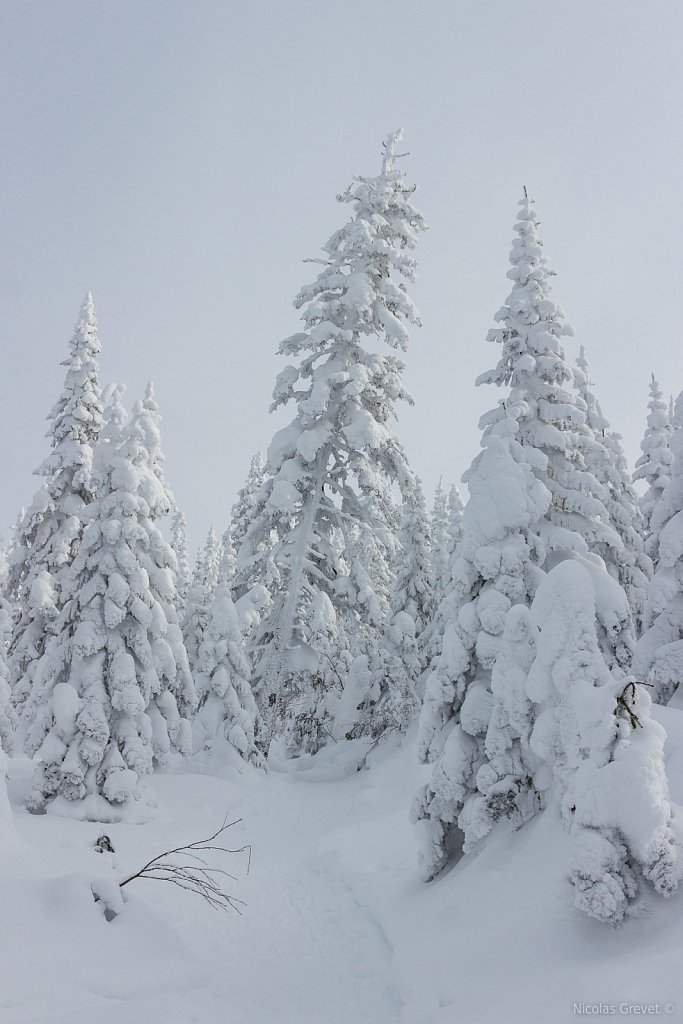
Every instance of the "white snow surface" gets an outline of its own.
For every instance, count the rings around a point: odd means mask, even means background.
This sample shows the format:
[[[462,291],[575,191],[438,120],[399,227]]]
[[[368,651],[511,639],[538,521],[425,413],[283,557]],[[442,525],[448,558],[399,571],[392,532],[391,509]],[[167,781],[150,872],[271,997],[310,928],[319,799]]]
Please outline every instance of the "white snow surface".
[[[568,879],[570,848],[557,808],[552,807],[519,830],[501,834],[427,886],[418,877],[413,830],[407,818],[411,795],[432,769],[415,763],[413,730],[401,743],[394,736],[368,753],[369,740],[332,745],[317,755],[273,765],[268,774],[241,764],[201,763],[220,775],[196,774],[178,767],[151,779],[159,802],[156,819],[141,826],[119,823],[102,826],[52,815],[30,815],[20,804],[31,770],[25,759],[11,761],[9,787],[17,839],[0,843],[0,905],[4,911],[0,947],[0,1023],[7,1024],[289,1024],[522,1024],[575,1021],[574,1003],[674,1003],[676,1016],[683,1016],[683,981],[679,967],[683,935],[683,892],[665,900],[649,892],[637,915],[615,929],[590,919],[573,906],[574,892]],[[238,875],[229,891],[246,902],[242,916],[213,912],[200,900],[154,880],[131,883],[121,913],[108,923],[91,891],[116,904],[115,881],[166,848],[210,834],[227,814],[242,821],[228,833],[228,845],[252,844],[250,872],[244,855],[232,857],[227,869]],[[683,711],[658,707],[654,712],[667,731],[668,768],[673,800],[683,801]],[[101,830],[111,837],[116,853],[95,853],[93,846]]]

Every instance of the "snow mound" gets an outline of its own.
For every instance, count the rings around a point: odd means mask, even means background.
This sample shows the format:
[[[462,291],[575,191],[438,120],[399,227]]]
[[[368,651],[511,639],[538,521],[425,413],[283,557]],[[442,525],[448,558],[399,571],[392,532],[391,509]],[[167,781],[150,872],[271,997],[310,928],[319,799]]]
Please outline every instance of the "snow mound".
[[[95,853],[94,845],[102,826],[52,815],[30,815],[21,809],[21,788],[31,772],[25,760],[14,760],[10,782],[18,845],[0,854],[0,899],[4,915],[0,954],[1,1021],[13,1024],[225,1024],[226,1019],[248,1024],[465,1024],[561,1024],[575,1020],[574,1003],[673,1003],[683,1008],[683,983],[678,966],[683,939],[683,898],[680,893],[665,901],[654,895],[617,929],[590,919],[574,906],[569,846],[558,806],[553,805],[521,829],[497,830],[496,839],[428,885],[420,882],[407,806],[411,792],[426,781],[432,768],[416,764],[413,730],[406,738],[331,744],[318,755],[280,762],[273,755],[268,775],[235,760],[220,778],[187,772],[154,776],[159,808],[155,819],[142,827],[120,822],[104,826],[116,853]],[[161,851],[214,831],[226,812],[239,821],[230,832],[230,846],[252,845],[249,875],[246,852],[229,865],[232,893],[246,902],[242,916],[215,914],[201,901],[159,882],[132,883],[121,912],[108,923],[92,889],[110,902],[113,882]],[[683,713],[673,708],[652,709],[667,733],[668,770],[673,800],[683,801]],[[683,813],[675,807],[674,825],[683,826]]]

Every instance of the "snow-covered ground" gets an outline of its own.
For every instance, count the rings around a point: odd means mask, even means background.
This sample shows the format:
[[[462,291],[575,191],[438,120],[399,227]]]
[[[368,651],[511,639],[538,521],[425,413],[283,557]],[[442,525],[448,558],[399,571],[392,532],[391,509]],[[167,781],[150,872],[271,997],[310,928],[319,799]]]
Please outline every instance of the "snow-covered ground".
[[[93,851],[99,827],[51,815],[33,816],[20,807],[30,768],[25,760],[12,763],[10,788],[17,838],[7,842],[0,862],[0,1021],[7,1024],[279,1024],[552,1024],[578,1019],[573,1004],[617,1004],[660,1004],[674,1003],[673,1019],[683,1018],[683,981],[679,967],[683,938],[683,893],[667,901],[649,893],[638,917],[615,929],[592,920],[573,908],[573,889],[566,879],[568,846],[558,814],[550,810],[522,830],[500,837],[428,886],[418,879],[408,808],[414,792],[430,769],[415,765],[411,735],[401,746],[392,740],[370,753],[367,769],[355,770],[368,747],[360,742],[338,744],[314,758],[283,763],[266,775],[254,769],[225,771],[226,778],[186,771],[154,777],[160,810],[151,824],[105,826],[116,850],[114,856]],[[243,820],[228,833],[229,845],[252,844],[250,873],[245,855],[231,857],[229,868],[239,876],[229,890],[247,903],[242,916],[215,912],[199,899],[153,880],[132,883],[123,913],[108,923],[91,895],[91,880],[111,872],[121,877],[165,849],[212,833],[226,814]],[[673,799],[683,804],[683,710],[656,709],[668,732],[668,767]]]

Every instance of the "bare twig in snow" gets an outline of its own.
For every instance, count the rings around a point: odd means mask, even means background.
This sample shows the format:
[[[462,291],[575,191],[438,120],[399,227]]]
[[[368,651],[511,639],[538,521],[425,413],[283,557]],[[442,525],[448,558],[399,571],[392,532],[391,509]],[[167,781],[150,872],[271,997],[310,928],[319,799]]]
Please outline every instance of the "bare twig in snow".
[[[151,859],[142,868],[119,883],[121,889],[136,879],[148,879],[168,882],[186,891],[202,897],[213,909],[227,911],[231,908],[241,914],[240,906],[244,906],[245,902],[227,893],[223,887],[223,879],[236,880],[236,876],[221,868],[211,866],[210,860],[211,856],[226,854],[235,855],[248,851],[247,875],[250,868],[251,848],[248,844],[236,849],[225,847],[220,839],[227,830],[239,823],[241,819],[227,822],[227,814],[223,824],[213,835],[164,852]]]

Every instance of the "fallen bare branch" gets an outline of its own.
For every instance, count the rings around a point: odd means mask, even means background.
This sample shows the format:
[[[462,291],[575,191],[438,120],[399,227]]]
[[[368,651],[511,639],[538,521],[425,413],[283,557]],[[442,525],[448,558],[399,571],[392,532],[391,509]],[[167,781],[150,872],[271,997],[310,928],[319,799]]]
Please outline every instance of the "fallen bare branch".
[[[225,832],[242,820],[238,819],[228,822],[226,816],[220,828],[212,835],[163,852],[150,860],[142,867],[119,883],[120,890],[136,879],[156,880],[170,883],[205,900],[213,909],[227,911],[231,908],[241,914],[240,906],[246,906],[244,901],[225,892],[220,882],[224,877],[236,881],[237,877],[220,867],[213,867],[200,853],[215,855],[237,855],[248,851],[247,874],[249,874],[251,858],[251,846],[247,844],[238,848],[231,848],[218,841]]]

